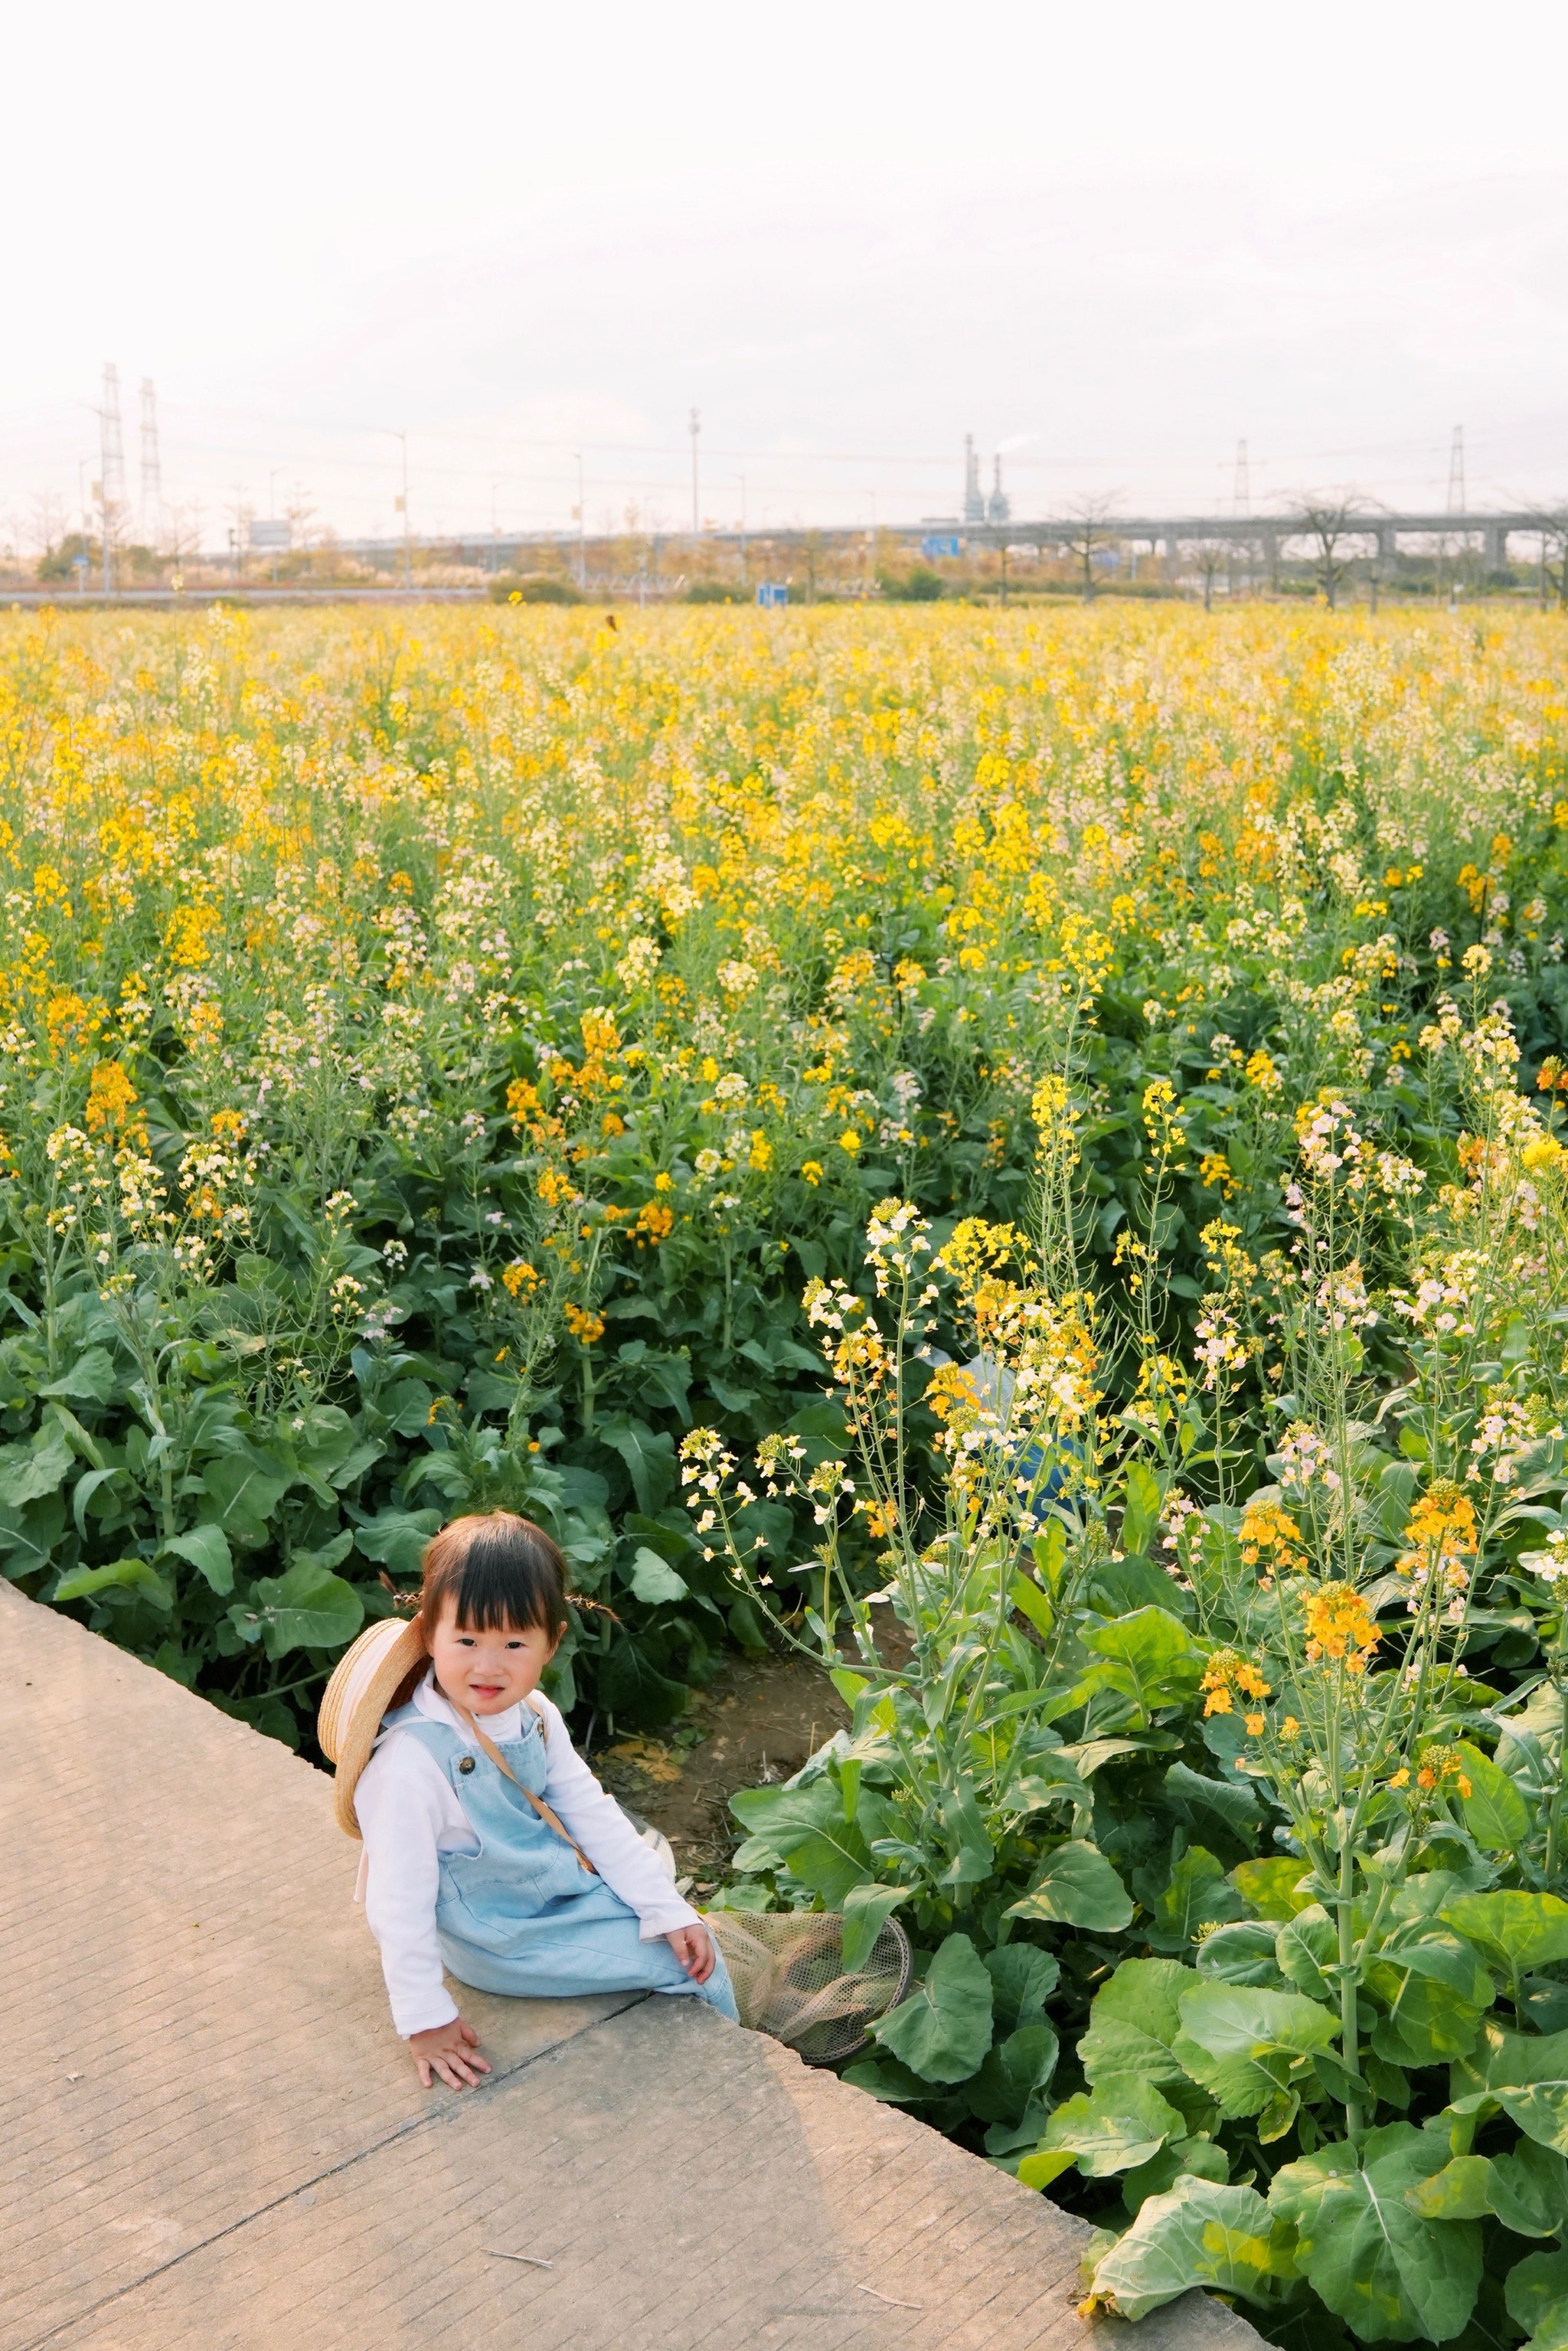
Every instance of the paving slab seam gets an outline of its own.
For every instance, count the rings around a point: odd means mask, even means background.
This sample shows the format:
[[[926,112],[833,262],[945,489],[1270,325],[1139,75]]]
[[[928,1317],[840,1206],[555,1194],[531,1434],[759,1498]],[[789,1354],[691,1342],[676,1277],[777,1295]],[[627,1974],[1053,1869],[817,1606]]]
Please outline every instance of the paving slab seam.
[[[349,2171],[389,2147],[449,2124],[463,2112],[462,2105],[429,2107],[338,2162],[292,2184],[286,2191],[258,2205],[83,2307],[17,2347],[19,2351],[44,2351],[47,2345],[175,2270],[187,2262],[324,2183]],[[465,2103],[481,2100],[571,2044],[654,1996],[647,1992],[631,1995],[619,2009],[591,2019],[549,2046],[533,2052],[492,2074],[472,2092],[460,2094]]]

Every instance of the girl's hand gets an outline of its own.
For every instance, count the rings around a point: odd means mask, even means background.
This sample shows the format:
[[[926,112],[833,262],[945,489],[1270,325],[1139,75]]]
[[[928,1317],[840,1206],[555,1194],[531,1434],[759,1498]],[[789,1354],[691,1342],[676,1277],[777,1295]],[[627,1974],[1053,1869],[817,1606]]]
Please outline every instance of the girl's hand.
[[[492,2070],[486,2061],[476,2053],[479,2035],[460,2015],[443,2026],[418,2032],[409,2037],[409,2047],[423,2086],[432,2086],[433,2072],[455,2090],[476,2085],[481,2076]]]
[[[716,1950],[712,1937],[706,1928],[700,1923],[669,1932],[665,1938],[675,1956],[693,1980],[699,1984],[706,1983],[713,1972],[716,1962]]]

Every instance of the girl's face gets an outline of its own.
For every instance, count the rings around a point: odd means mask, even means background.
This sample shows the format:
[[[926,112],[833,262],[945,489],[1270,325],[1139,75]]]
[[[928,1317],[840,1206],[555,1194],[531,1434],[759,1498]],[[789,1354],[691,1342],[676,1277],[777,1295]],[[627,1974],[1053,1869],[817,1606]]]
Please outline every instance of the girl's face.
[[[477,1718],[501,1712],[522,1700],[536,1688],[559,1642],[560,1631],[551,1635],[537,1625],[485,1631],[458,1627],[455,1602],[450,1599],[429,1640],[436,1683],[445,1696]]]

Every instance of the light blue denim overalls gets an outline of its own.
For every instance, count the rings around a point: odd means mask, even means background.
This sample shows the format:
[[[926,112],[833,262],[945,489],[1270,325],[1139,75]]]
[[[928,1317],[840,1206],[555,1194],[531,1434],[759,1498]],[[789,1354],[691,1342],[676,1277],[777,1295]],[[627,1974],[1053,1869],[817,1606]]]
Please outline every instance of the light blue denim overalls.
[[[513,1785],[486,1756],[467,1747],[454,1729],[424,1715],[412,1702],[384,1718],[383,1731],[404,1731],[418,1739],[448,1778],[481,1848],[476,1855],[442,1851],[435,1920],[443,1961],[454,1978],[478,1990],[512,1996],[568,1997],[600,1991],[648,1991],[697,1996],[734,2022],[737,2010],[722,1952],[706,1984],[694,1983],[664,1938],[642,1941],[638,1915],[600,1876],[588,1874],[574,1850],[526,1802],[524,1787],[543,1797],[548,1777],[544,1739],[538,1718],[525,1705],[523,1735],[497,1747],[519,1785]]]

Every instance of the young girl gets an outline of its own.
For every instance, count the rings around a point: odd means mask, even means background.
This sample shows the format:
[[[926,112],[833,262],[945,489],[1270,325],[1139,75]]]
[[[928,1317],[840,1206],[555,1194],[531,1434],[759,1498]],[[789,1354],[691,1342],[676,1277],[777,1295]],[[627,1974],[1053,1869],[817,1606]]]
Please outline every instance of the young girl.
[[[427,1547],[417,1620],[373,1625],[340,1663],[321,1708],[321,1744],[338,1763],[339,1821],[365,1843],[361,1881],[368,1921],[378,1943],[394,2021],[427,2087],[434,2073],[455,2089],[473,2085],[489,2068],[443,1981],[443,1965],[457,1980],[491,1992],[543,1997],[639,1990],[695,1995],[733,2020],[737,2010],[724,1960],[698,1914],[679,1896],[663,1864],[573,1750],[561,1713],[537,1687],[566,1629],[564,1562],[554,1543],[533,1523],[506,1511],[457,1518]]]

